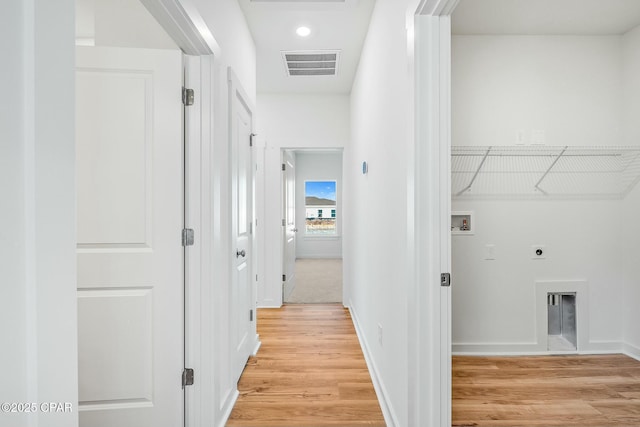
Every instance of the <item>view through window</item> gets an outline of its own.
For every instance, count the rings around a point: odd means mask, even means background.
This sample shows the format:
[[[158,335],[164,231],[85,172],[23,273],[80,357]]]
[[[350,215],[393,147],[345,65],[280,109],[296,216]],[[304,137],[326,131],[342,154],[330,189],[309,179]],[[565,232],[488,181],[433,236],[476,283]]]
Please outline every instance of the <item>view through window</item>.
[[[336,221],[336,181],[305,181],[305,194],[306,220],[305,233],[308,235],[333,235],[337,234]]]

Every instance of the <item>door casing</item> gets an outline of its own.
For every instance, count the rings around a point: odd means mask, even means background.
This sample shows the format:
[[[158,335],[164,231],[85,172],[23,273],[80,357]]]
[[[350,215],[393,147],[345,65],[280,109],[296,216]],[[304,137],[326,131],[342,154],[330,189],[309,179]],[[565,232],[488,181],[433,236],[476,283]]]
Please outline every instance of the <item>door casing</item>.
[[[282,197],[283,209],[282,216],[283,220],[282,231],[283,265],[283,291],[282,300],[284,304],[295,286],[296,236],[297,232],[296,225],[295,185],[296,187],[295,164],[295,153],[290,150],[282,150],[282,157],[283,170],[282,177]]]
[[[418,374],[409,376],[409,425],[451,426],[451,288],[441,286],[440,275],[451,271],[451,245],[450,238],[451,188],[450,156],[451,146],[451,15],[460,0],[422,0],[414,17],[414,52],[415,56],[414,77],[415,86],[414,145],[414,198],[413,220],[414,232],[412,268],[414,274],[409,295],[409,371]]]

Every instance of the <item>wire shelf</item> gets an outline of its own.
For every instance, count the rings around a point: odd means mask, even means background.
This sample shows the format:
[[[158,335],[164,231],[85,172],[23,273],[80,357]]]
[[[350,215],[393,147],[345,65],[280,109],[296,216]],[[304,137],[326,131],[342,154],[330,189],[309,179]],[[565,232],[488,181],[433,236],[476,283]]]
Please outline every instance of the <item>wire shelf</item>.
[[[522,146],[453,146],[452,151],[452,199],[489,198],[624,198],[640,180],[640,147],[636,147]]]

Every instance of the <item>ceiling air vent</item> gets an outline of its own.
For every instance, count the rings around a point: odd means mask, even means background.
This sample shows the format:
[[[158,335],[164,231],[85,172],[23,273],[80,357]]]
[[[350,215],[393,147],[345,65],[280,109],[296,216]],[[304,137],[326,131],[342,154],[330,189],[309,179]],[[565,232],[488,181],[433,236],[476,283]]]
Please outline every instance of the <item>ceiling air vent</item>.
[[[340,53],[339,51],[290,51],[288,52],[282,52],[282,54],[287,72],[289,76],[336,76]]]
[[[258,3],[343,3],[346,1],[344,0],[250,0],[251,2]]]

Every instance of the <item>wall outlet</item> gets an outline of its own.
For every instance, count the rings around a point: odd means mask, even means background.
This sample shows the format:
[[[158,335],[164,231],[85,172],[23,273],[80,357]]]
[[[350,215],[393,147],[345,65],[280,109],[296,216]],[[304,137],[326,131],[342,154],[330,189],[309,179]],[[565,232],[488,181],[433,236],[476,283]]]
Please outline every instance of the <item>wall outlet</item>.
[[[378,341],[381,346],[382,346],[383,342],[383,328],[381,324],[379,322],[378,327]]]
[[[526,135],[526,133],[524,129],[520,129],[516,131],[516,139],[515,144],[518,145],[525,145]]]
[[[495,260],[495,245],[493,244],[486,244],[484,250],[484,259],[487,260]]]
[[[531,249],[531,253],[532,259],[545,259],[546,257],[546,249],[545,245],[532,245]]]

